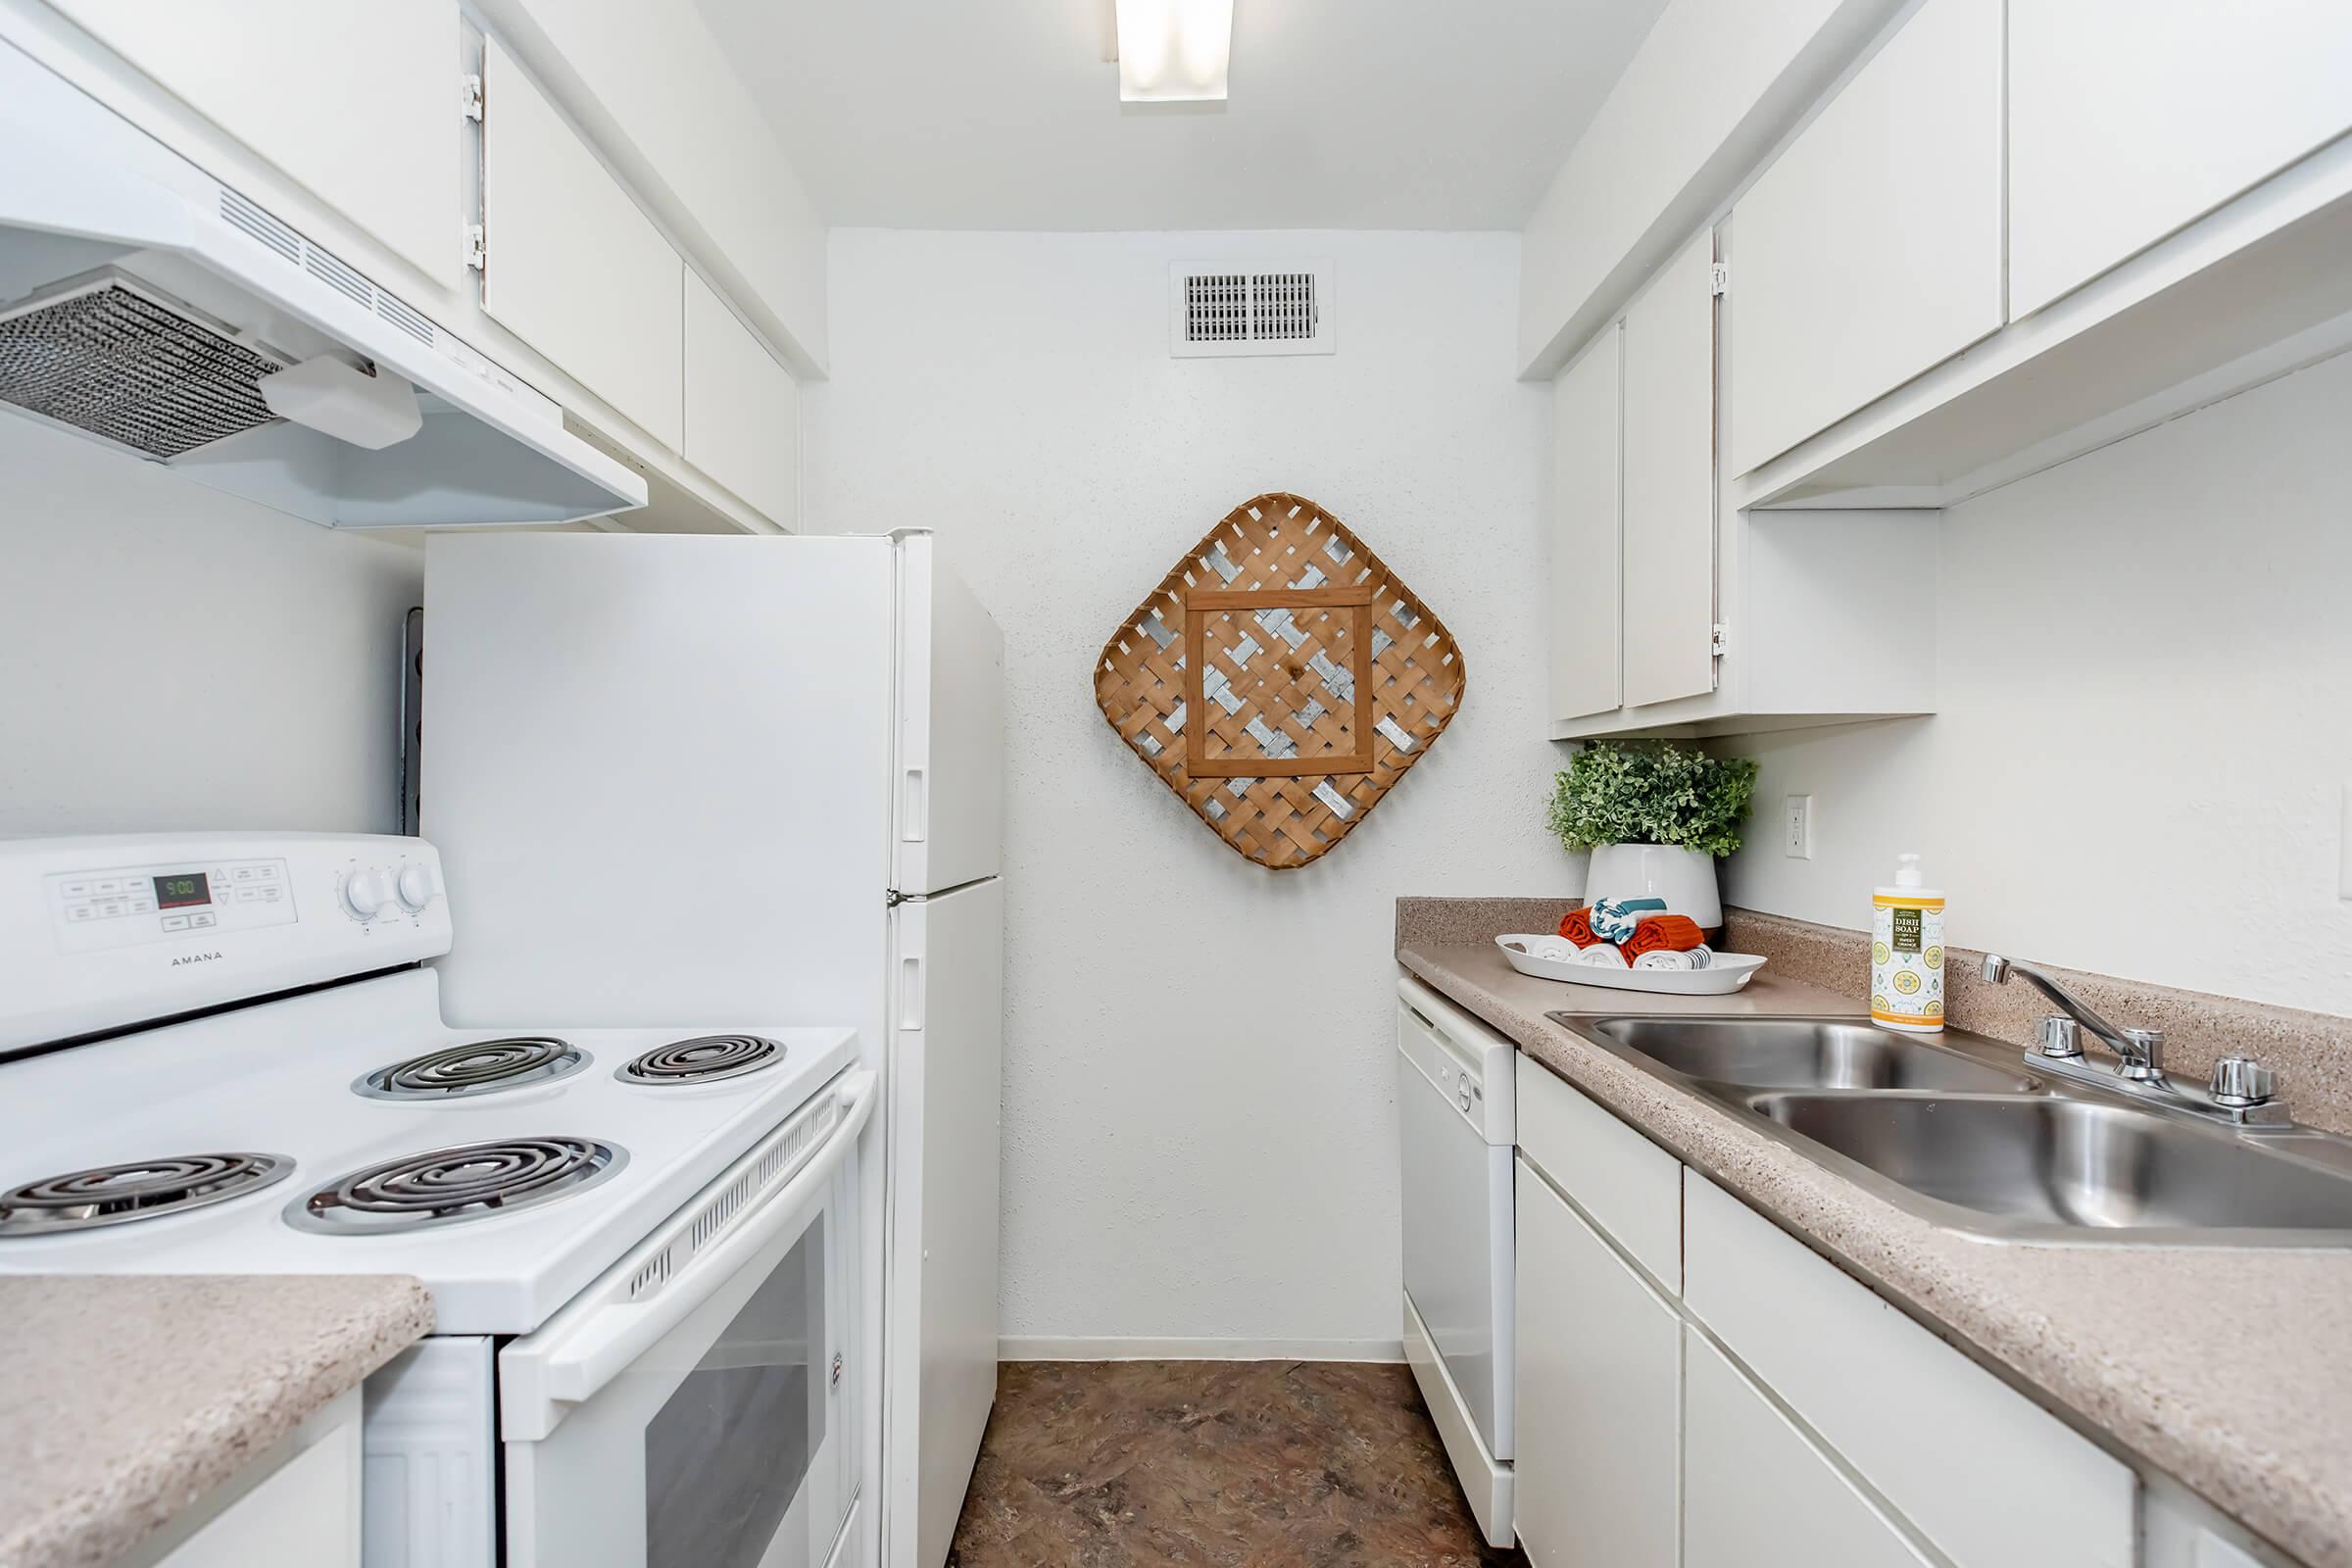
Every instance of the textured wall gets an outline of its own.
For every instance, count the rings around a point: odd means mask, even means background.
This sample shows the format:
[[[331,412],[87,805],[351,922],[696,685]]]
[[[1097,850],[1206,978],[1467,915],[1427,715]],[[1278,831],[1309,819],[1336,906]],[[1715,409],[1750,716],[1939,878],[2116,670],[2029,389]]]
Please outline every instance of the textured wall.
[[[402,614],[421,598],[421,552],[299,521],[13,416],[0,416],[0,835],[232,828],[392,831],[397,823],[397,679]]]
[[[2352,356],[2340,357],[1945,512],[1940,524],[1936,714],[1931,718],[1732,741],[1728,749],[1762,758],[1758,813],[1774,830],[1787,793],[1815,794],[1814,859],[1785,858],[1775,830],[1757,833],[1728,867],[1726,902],[1841,926],[1867,925],[1870,885],[1890,877],[1896,852],[1915,848],[1951,898],[1948,940],[2107,974],[2328,1012],[2352,1014],[2352,904],[2338,896],[2342,790],[2352,786],[2352,616],[2345,612],[2352,566]]]
[[[811,529],[848,532],[928,524],[1004,627],[1010,726],[1004,1140],[1004,1333],[1018,1340],[1163,1339],[1395,1348],[1398,1264],[1393,1054],[1393,900],[1398,893],[1577,892],[1582,872],[1542,831],[1542,804],[1557,755],[1540,736],[1546,569],[1543,521],[1547,389],[1512,379],[1517,240],[1509,235],[1337,234],[985,235],[841,230],[832,241],[834,378],[808,396],[807,500]],[[1466,652],[1468,701],[1441,743],[1336,852],[1303,870],[1269,874],[1225,849],[1116,739],[1093,706],[1091,665],[1104,638],[1181,552],[1238,501],[1279,487],[1316,498],[1355,530],[1438,612]],[[1169,263],[1226,257],[1330,260],[1338,354],[1325,358],[1180,362],[1167,355]]]

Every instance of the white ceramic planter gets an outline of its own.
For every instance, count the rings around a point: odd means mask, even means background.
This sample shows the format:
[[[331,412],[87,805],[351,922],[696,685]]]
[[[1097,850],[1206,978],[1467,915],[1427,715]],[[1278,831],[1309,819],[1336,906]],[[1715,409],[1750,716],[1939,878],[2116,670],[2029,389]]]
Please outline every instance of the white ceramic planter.
[[[1597,847],[1592,851],[1585,895],[1588,905],[1605,898],[1659,898],[1665,900],[1667,912],[1686,915],[1703,928],[1712,929],[1723,924],[1714,858],[1700,852],[1684,848],[1644,844],[1622,844]]]

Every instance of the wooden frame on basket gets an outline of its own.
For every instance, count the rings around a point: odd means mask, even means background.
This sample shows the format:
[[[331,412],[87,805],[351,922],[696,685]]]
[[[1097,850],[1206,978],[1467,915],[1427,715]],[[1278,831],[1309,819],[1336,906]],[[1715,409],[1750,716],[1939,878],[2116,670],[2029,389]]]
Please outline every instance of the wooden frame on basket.
[[[1368,773],[1373,770],[1376,718],[1373,712],[1371,585],[1342,587],[1191,591],[1185,598],[1185,639],[1187,701],[1195,721],[1187,725],[1186,769],[1194,778],[1295,777]],[[1350,609],[1351,663],[1354,696],[1352,719],[1358,748],[1350,754],[1285,758],[1209,758],[1204,755],[1209,729],[1204,708],[1205,627],[1210,614],[1276,609]]]

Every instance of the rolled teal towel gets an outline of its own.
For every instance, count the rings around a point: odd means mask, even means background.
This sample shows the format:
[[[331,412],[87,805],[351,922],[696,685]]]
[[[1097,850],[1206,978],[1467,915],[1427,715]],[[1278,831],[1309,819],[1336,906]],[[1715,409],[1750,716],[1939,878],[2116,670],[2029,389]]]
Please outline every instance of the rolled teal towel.
[[[1621,945],[1633,935],[1642,911],[1663,912],[1667,907],[1666,900],[1658,898],[1603,899],[1592,906],[1591,923],[1593,934],[1602,940]]]

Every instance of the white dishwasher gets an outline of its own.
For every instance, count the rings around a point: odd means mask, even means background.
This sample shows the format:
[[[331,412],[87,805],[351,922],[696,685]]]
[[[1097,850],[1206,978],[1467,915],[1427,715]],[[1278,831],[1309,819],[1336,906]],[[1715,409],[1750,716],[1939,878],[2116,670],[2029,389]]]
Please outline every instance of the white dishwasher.
[[[1405,1354],[1487,1542],[1505,1547],[1513,1543],[1512,1491],[1515,1253],[1513,1193],[1515,1050],[1510,1041],[1407,976],[1396,984],[1404,1290],[1402,1335]]]

